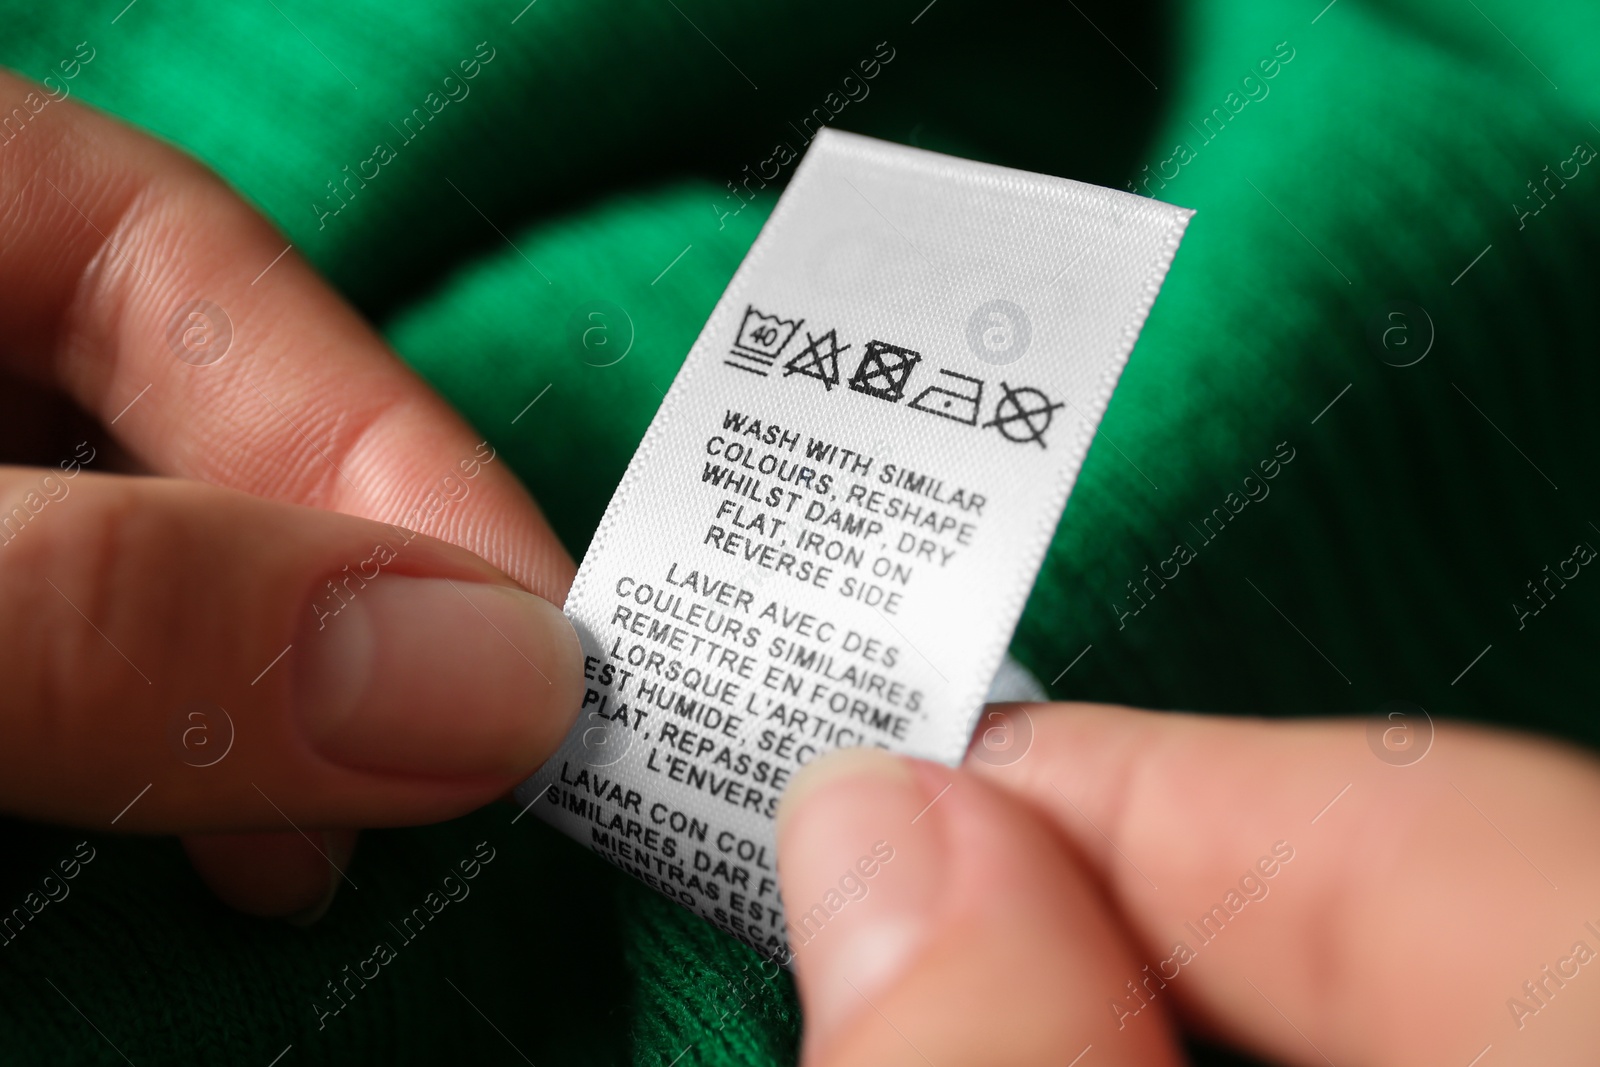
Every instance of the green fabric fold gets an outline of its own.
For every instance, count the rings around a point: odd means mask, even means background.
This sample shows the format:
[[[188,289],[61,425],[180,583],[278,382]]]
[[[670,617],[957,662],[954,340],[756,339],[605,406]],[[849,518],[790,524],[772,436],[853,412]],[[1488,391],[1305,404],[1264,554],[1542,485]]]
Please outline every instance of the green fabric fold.
[[[1600,545],[1600,486],[1593,462],[1595,242],[1600,232],[1600,165],[1550,180],[1600,141],[1600,8],[1558,0],[1281,3],[1247,0],[1037,10],[1023,2],[773,3],[756,15],[729,0],[659,3],[262,4],[140,3],[117,14],[6,2],[0,62],[42,78],[86,40],[94,56],[69,83],[72,94],[187,148],[257,204],[512,463],[578,556],[678,366],[775,200],[815,116],[865,134],[1143,192],[1199,210],[1088,457],[1012,647],[1058,697],[1253,715],[1366,714],[1389,702],[1596,744],[1592,670],[1600,580],[1583,573],[1534,602],[1536,584],[1582,541]],[[308,932],[231,915],[210,900],[172,842],[90,835],[96,855],[71,890],[0,951],[0,1040],[16,1062],[256,1063],[382,1062],[792,1063],[801,1023],[789,980],[752,981],[754,954],[511,809],[435,827],[367,834],[331,914]],[[467,899],[449,908],[330,1019],[313,1006],[478,841],[497,850]],[[84,835],[8,822],[0,906],[10,906]]]

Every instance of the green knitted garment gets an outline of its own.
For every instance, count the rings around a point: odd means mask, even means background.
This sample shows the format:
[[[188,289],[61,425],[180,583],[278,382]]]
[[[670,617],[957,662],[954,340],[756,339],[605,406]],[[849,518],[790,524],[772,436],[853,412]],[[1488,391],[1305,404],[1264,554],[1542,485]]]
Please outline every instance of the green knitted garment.
[[[1138,191],[1199,210],[1094,443],[1012,648],[1057,697],[1266,715],[1365,714],[1398,699],[1450,716],[1597,742],[1592,700],[1600,578],[1570,571],[1578,544],[1600,545],[1594,247],[1600,232],[1600,5],[1572,0],[1199,0],[1186,4],[771,0],[758,6],[721,0],[456,0],[450,3],[146,0],[89,7],[4,0],[0,62],[40,79],[77,56],[71,94],[187,148],[259,206],[513,464],[578,557],[668,385],[818,122],[941,151]],[[0,947],[0,1059],[8,1063],[273,1063],[518,1063],[791,1063],[801,1023],[790,981],[761,982],[753,953],[508,806],[432,828],[367,833],[332,912],[309,931],[233,915],[211,899],[172,842],[1,824],[0,911],[17,906],[64,860],[78,863],[70,889]],[[409,940],[393,929],[461,860],[490,853],[470,889]],[[381,940],[400,943],[393,959],[320,1029],[315,1004]],[[611,364],[577,339],[597,307],[605,313]]]

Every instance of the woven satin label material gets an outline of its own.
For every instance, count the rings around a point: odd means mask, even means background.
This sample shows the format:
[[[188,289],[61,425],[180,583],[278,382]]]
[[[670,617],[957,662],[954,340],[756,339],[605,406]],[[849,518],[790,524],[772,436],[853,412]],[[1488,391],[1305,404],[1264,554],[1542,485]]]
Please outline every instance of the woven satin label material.
[[[777,888],[774,818],[782,791],[801,765],[834,747],[872,745],[954,765],[961,757],[1102,413],[1179,244],[1191,212],[1130,194],[963,160],[829,130],[818,136],[695,344],[607,509],[565,605],[585,647],[587,690],[577,726],[556,755],[517,791],[522,803],[611,862],[772,957],[805,936],[805,915],[786,928]]]

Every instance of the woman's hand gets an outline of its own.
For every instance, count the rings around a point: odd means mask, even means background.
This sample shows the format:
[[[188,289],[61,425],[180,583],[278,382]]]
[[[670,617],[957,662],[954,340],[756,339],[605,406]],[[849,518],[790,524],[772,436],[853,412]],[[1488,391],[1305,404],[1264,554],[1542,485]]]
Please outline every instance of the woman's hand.
[[[1284,1065],[1590,1064],[1600,1043],[1600,771],[1592,757],[1549,742],[1468,727],[1338,721],[1264,722],[1059,704],[992,708],[1010,722],[987,725],[1031,742],[998,758],[979,739],[959,771],[877,753],[832,754],[798,775],[780,810],[780,876],[806,1021],[804,1059],[809,1066],[962,1064],[1159,1065],[1181,1063],[1174,1034],[1184,1028]]]
[[[0,372],[10,379],[0,446],[45,467],[0,467],[0,810],[93,828],[181,834],[201,874],[229,901],[257,914],[317,913],[340,883],[356,827],[443,820],[501,795],[552,753],[574,719],[582,689],[580,646],[558,608],[574,568],[511,470],[295,255],[283,237],[211,174],[174,150],[70,101],[52,102],[0,149]],[[0,72],[0,99],[43,101],[43,89]],[[118,467],[161,477],[112,475]]]

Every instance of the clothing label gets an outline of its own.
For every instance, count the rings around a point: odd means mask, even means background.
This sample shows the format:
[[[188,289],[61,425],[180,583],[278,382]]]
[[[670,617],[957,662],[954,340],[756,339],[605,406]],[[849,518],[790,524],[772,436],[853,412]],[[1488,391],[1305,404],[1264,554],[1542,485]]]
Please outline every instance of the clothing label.
[[[519,801],[605,858],[770,956],[783,956],[788,936],[779,899],[773,822],[781,792],[802,764],[837,746],[873,745],[953,765],[959,762],[1099,420],[1178,246],[1191,212],[1134,195],[959,159],[833,131],[820,132],[692,349],[610,503],[565,605],[585,647],[587,688],[579,722],[558,753],[517,791]]]

